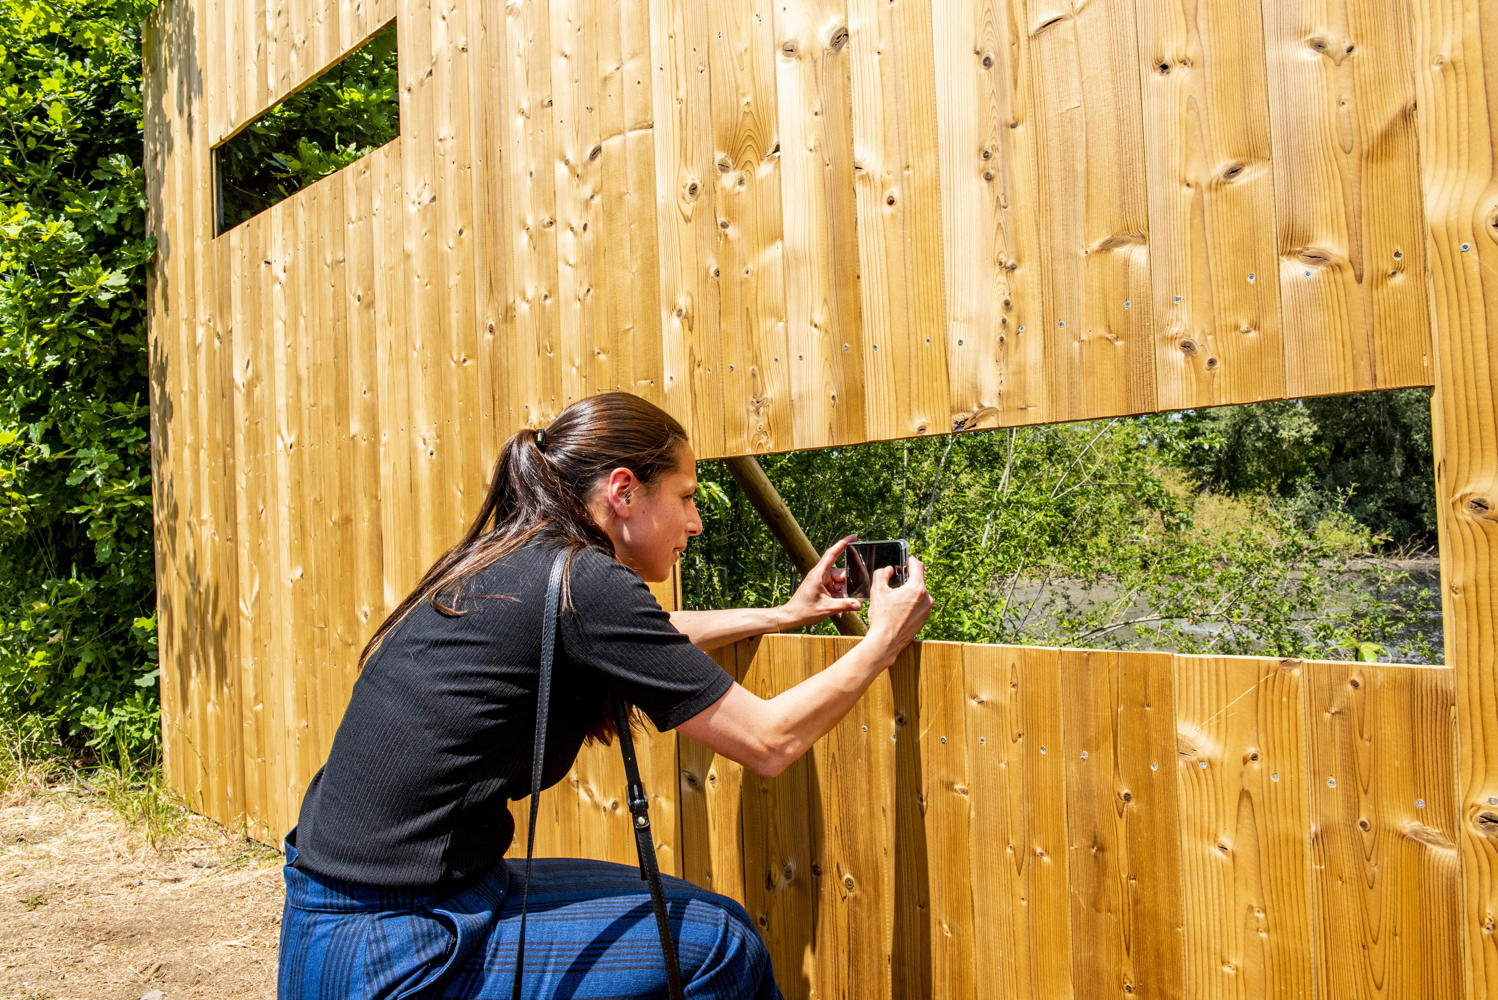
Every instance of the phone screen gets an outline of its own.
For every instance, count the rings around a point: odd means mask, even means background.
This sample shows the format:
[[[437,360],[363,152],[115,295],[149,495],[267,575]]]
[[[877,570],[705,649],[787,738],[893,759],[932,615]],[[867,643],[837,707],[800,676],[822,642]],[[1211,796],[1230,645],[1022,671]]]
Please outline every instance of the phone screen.
[[[893,566],[895,570],[890,579],[891,587],[905,583],[908,557],[908,548],[905,539],[876,541],[859,541],[851,543],[846,550],[846,566],[847,570],[846,591],[849,597],[869,599],[873,575],[877,570],[885,566]]]

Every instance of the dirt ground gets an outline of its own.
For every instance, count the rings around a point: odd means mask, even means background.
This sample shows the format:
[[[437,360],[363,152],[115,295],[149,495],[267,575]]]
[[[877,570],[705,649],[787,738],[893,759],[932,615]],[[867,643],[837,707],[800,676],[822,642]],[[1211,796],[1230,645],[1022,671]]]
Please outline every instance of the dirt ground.
[[[196,817],[185,817],[173,825],[178,828],[153,848],[143,830],[125,822],[111,806],[77,789],[53,789],[0,798],[0,1000],[186,1000],[259,1000],[273,997],[277,938],[282,897],[279,855]]]

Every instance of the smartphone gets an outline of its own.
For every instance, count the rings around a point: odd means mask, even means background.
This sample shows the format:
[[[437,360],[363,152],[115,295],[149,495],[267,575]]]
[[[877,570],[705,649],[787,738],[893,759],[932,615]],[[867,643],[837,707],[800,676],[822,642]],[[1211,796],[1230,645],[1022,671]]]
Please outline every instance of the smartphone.
[[[891,587],[905,583],[907,575],[908,547],[905,539],[873,541],[856,541],[850,544],[845,551],[847,572],[846,585],[846,596],[868,600],[870,596],[873,574],[882,567],[893,566],[894,570],[890,582]]]

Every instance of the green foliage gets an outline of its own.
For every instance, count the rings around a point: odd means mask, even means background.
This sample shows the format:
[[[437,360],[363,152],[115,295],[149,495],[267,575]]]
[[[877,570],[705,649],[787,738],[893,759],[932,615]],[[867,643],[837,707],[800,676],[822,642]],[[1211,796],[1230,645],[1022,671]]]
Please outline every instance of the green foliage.
[[[1396,570],[1383,566],[1382,590],[1336,571],[1378,540],[1332,500],[1316,524],[1306,529],[1269,497],[1228,498],[1191,490],[1159,443],[1172,432],[1175,417],[1149,418],[991,432],[772,456],[761,462],[816,545],[855,531],[865,538],[906,537],[926,565],[935,608],[923,635],[929,639],[1352,659],[1366,643],[1414,660],[1438,658],[1418,603],[1403,600],[1414,584]],[[723,467],[705,462],[698,478],[721,487],[728,500],[704,504],[704,533],[686,554],[684,580],[688,607],[718,607],[778,603],[790,596],[798,576]]]
[[[1435,544],[1434,469],[1429,391],[1422,388],[1358,395],[1287,401],[1188,412],[1167,429],[1167,437],[1196,484],[1204,488],[1237,493],[1266,493],[1285,499],[1289,512],[1304,526],[1314,525],[1331,505],[1340,507],[1368,529],[1401,548]]]
[[[396,30],[392,24],[306,87],[284,100],[224,144],[216,153],[222,201],[222,229],[228,229],[399,136]]]
[[[154,4],[148,0],[0,0],[0,385],[0,614],[0,714],[43,719],[68,743],[123,741],[134,754],[153,757],[159,740],[155,691],[155,641],[150,499],[145,278],[154,247],[145,231],[141,141],[140,20]]]

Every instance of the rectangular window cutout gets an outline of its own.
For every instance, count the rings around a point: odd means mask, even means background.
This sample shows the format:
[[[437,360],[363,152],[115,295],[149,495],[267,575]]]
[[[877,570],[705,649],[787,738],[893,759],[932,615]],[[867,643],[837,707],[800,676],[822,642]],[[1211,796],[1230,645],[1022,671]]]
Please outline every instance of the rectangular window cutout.
[[[856,532],[865,540],[906,538],[912,554],[923,560],[935,607],[922,638],[965,642],[1432,664],[1443,661],[1429,391],[1410,389],[1361,395],[1271,402],[1132,418],[965,433],[766,456],[761,465],[816,547]],[[698,472],[702,535],[693,538],[681,563],[684,605],[691,609],[775,605],[791,597],[800,576],[722,463],[701,462]]]
[[[296,93],[278,103],[214,149],[218,234],[222,233],[400,136],[397,45],[395,21],[391,22]]]

